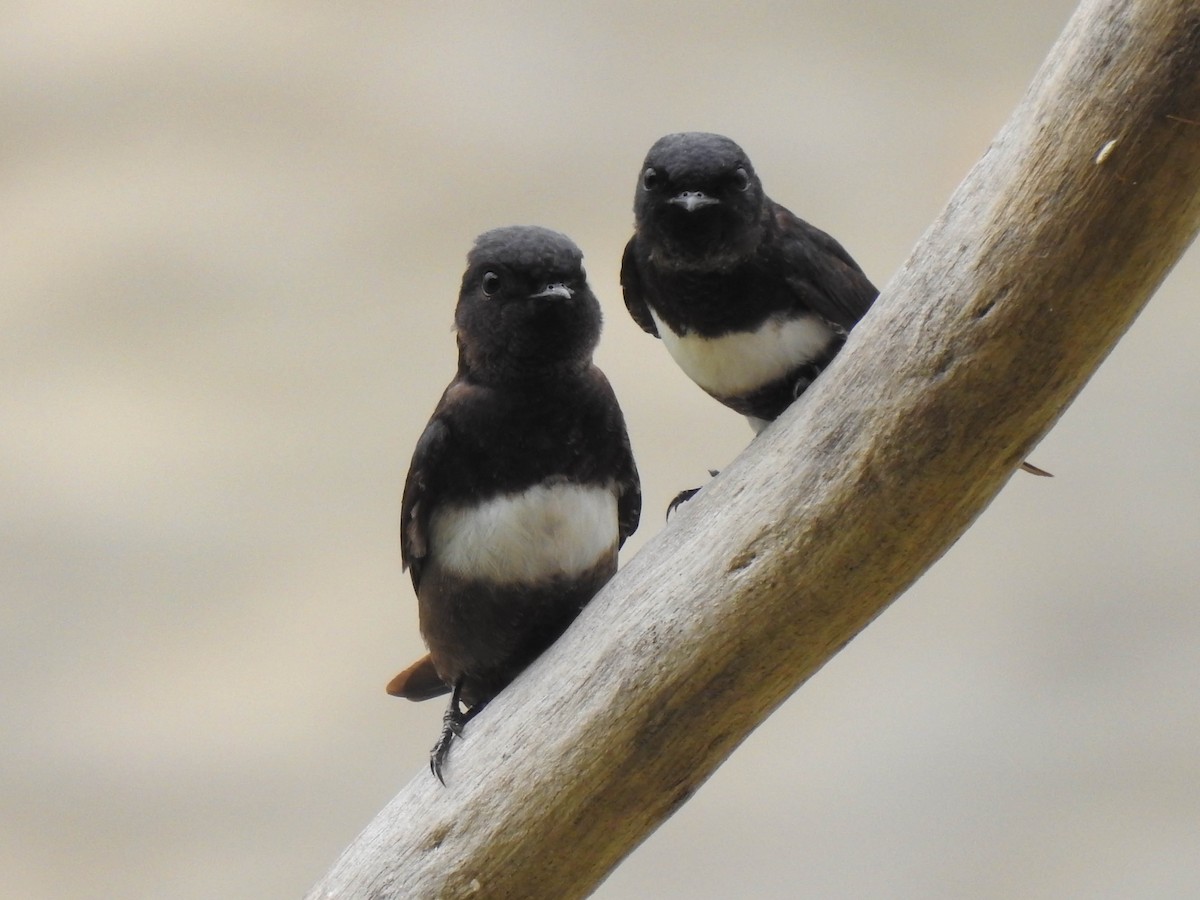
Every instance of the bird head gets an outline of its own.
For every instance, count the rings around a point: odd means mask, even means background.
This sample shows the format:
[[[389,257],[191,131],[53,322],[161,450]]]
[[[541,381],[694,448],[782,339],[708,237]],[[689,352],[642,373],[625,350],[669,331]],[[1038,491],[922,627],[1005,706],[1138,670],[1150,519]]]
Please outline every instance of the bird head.
[[[760,180],[744,151],[733,141],[720,135],[698,132],[668,134],[657,141],[648,152],[639,177],[634,204],[636,231],[657,263],[674,269],[709,270],[732,267],[752,254],[762,237],[764,196]]]
[[[599,339],[602,320],[599,305],[587,282],[580,249],[563,234],[537,226],[511,226],[491,230],[478,237],[468,257],[455,316],[461,363],[476,372],[533,374],[588,366]]]

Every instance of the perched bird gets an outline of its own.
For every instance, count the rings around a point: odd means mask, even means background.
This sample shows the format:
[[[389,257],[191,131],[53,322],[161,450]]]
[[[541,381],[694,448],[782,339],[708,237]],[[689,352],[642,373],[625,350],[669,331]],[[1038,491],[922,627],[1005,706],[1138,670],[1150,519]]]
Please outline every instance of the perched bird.
[[[870,307],[879,292],[837,240],[798,217],[766,195],[759,177],[743,149],[727,137],[704,132],[667,134],[650,147],[634,194],[635,232],[625,248],[620,272],[626,307],[641,329],[660,338],[680,368],[702,389],[728,407],[746,416],[756,435],[780,414],[814,381],[842,347],[849,332]],[[695,493],[682,491],[671,508]]]
[[[560,635],[616,570],[618,549],[639,524],[641,501],[640,484],[622,413],[607,379],[591,360],[602,329],[600,307],[586,280],[580,249],[564,235],[539,227],[503,227],[482,234],[469,254],[455,314],[459,366],[416,446],[402,497],[402,561],[410,572],[418,600],[420,629],[431,653],[392,679],[387,692],[418,701],[452,691],[442,731],[431,753],[431,769],[439,781],[450,745],[462,726]]]
[[[879,292],[839,243],[768,198],[746,153],[730,139],[707,132],[665,135],[652,146],[644,162],[635,197],[635,232],[624,251],[620,277],[626,305],[634,320],[647,332],[660,338],[683,371],[712,397],[747,417],[756,433],[778,416],[816,377],[842,346],[848,332],[867,311]]]

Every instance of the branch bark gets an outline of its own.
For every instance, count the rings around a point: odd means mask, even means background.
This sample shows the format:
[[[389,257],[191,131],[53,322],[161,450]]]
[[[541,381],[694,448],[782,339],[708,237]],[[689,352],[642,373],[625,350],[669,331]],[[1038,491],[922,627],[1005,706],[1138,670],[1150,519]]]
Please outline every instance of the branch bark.
[[[1086,0],[1072,18],[1018,109],[822,378],[625,567],[559,642],[471,723],[449,760],[447,789],[423,771],[384,809],[313,889],[309,897],[577,897],[589,894],[615,865],[692,794],[748,733],[934,562],[978,516],[1107,355],[1200,228],[1200,6],[1193,0]]]

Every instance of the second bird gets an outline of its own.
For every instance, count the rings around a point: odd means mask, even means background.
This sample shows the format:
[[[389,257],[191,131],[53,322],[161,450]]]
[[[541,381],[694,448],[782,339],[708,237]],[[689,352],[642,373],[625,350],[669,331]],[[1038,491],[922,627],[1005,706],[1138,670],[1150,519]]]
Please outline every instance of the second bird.
[[[634,320],[647,332],[660,338],[678,365],[696,384],[720,402],[746,416],[756,433],[785,410],[813,381],[839,351],[849,331],[867,311],[879,292],[839,243],[768,197],[747,155],[734,141],[716,134],[693,132],[666,135],[652,146],[642,168],[635,196],[635,232],[624,252],[620,276],[626,305]]]
[[[620,275],[625,303],[634,320],[647,332],[660,338],[678,365],[697,385],[726,406],[746,416],[756,435],[806,390],[840,350],[849,332],[871,307],[879,292],[839,242],[768,197],[745,151],[729,138],[711,133],[691,132],[665,135],[649,149],[635,193],[635,232],[624,251]],[[697,492],[689,489],[676,496],[670,510]],[[1025,461],[1023,470],[1042,476],[1051,474]]]

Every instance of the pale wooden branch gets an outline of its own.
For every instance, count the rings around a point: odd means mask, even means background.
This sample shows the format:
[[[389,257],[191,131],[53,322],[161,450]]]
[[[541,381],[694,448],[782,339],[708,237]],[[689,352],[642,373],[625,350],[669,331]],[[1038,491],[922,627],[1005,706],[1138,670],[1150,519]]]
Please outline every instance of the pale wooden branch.
[[[1200,227],[1200,5],[1194,0],[1094,0],[1079,7],[1012,119],[968,176],[838,358],[812,389],[635,557],[555,646],[475,720],[450,756],[445,789],[424,770],[378,815],[310,894],[310,898],[576,897],[588,894],[619,861],[689,797],[755,726],[889,604],[960,536],[1091,376]]]

